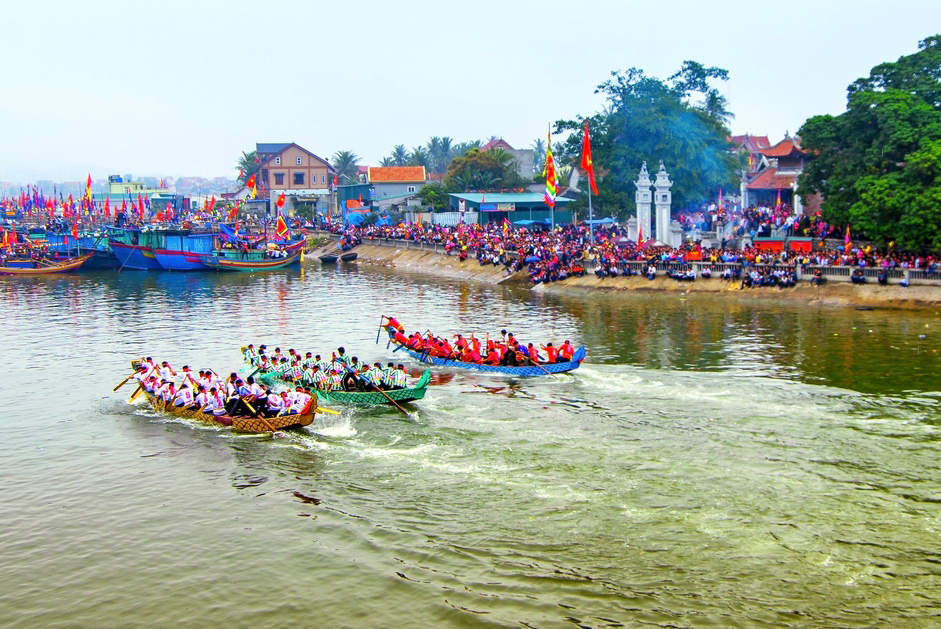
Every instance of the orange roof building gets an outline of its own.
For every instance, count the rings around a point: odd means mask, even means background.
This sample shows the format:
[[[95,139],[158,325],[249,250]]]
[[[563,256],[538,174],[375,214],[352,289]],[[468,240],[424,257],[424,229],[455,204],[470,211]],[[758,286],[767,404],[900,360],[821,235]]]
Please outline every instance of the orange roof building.
[[[369,183],[399,183],[424,184],[427,179],[427,175],[424,166],[403,166],[401,167],[368,167],[367,176]]]

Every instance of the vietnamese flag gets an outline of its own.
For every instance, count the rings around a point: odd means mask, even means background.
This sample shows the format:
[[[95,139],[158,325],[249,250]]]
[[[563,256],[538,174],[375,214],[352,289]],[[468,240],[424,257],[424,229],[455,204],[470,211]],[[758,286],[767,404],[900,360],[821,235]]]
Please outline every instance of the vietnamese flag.
[[[254,173],[249,178],[246,183],[246,187],[251,193],[251,197],[254,199],[257,193],[256,182],[256,178]]]
[[[77,221],[74,221],[72,227],[72,235],[73,237],[77,243],[78,235]]]
[[[279,209],[283,207],[285,203],[285,194],[286,193],[282,192],[277,201],[276,204]]]
[[[588,124],[586,121],[584,132],[584,141],[582,158],[581,163],[581,169],[587,173],[591,189],[594,195],[598,195],[598,191],[596,185],[590,144]]]

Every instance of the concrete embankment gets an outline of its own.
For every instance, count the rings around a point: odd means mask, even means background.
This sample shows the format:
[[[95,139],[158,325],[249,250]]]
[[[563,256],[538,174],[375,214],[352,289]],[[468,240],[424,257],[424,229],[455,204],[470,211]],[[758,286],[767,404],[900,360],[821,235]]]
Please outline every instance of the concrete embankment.
[[[916,309],[941,306],[941,287],[929,286],[911,286],[906,288],[899,285],[880,286],[876,284],[861,285],[841,282],[829,282],[821,286],[813,286],[808,282],[801,282],[793,288],[774,288],[770,287],[740,288],[740,282],[733,282],[716,279],[700,279],[690,282],[681,282],[665,277],[649,280],[643,277],[621,277],[600,279],[591,275],[535,286],[532,290],[552,294],[611,293],[629,295],[633,293],[660,293],[712,295],[721,295],[743,300],[781,302],[800,302],[828,306],[859,307],[864,306],[907,309]]]
[[[592,275],[532,286],[525,270],[507,277],[503,266],[481,265],[473,257],[461,263],[456,255],[449,256],[433,251],[364,244],[353,249],[358,253],[358,264],[388,267],[407,272],[423,273],[456,280],[469,280],[495,284],[511,283],[531,287],[534,291],[552,294],[582,295],[593,293],[630,295],[635,294],[720,295],[724,298],[758,302],[801,303],[823,306],[848,307],[873,307],[907,309],[941,308],[941,286],[914,285],[906,288],[899,285],[880,286],[876,284],[859,285],[841,282],[830,282],[818,287],[802,281],[796,287],[783,289],[766,287],[740,289],[740,283],[715,279],[680,282],[661,276],[652,281],[642,277],[621,277],[600,279]],[[306,264],[319,264],[318,255],[337,252],[333,243],[308,253]]]
[[[394,247],[363,244],[351,250],[358,253],[357,263],[368,265],[389,267],[408,272],[418,272],[452,279],[477,281],[494,284],[522,282],[529,283],[529,277],[525,271],[508,276],[503,266],[485,265],[481,266],[475,258],[470,258],[461,263],[457,255],[448,256],[432,250],[402,249]],[[318,257],[326,253],[334,253],[337,249],[332,245],[310,252],[307,257],[307,264],[320,264]]]

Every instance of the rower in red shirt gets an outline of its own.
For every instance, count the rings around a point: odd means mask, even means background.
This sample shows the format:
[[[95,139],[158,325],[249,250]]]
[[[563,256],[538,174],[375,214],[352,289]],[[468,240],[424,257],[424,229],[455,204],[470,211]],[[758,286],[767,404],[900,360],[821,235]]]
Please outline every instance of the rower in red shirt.
[[[382,318],[388,320],[384,327],[391,328],[400,332],[404,332],[404,328],[395,318],[382,315]]]
[[[571,344],[569,340],[566,340],[559,349],[559,355],[563,362],[570,362],[574,354],[574,349]]]
[[[559,355],[559,349],[553,346],[553,343],[549,342],[548,344],[540,347],[546,352],[548,363],[556,363]]]

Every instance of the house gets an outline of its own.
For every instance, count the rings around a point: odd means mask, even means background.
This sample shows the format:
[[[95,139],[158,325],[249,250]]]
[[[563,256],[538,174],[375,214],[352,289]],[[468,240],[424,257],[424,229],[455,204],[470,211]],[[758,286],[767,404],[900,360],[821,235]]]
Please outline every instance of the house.
[[[782,204],[789,204],[795,214],[812,213],[818,211],[821,199],[818,194],[805,200],[797,194],[797,180],[808,159],[808,154],[800,147],[800,137],[785,134],[784,140],[772,146],[757,149],[760,156],[759,166],[752,172],[746,173],[742,183],[743,204],[747,206],[761,204],[774,205],[779,197]]]
[[[534,176],[534,153],[532,149],[523,149],[519,150],[515,149],[501,137],[488,142],[481,147],[481,152],[486,152],[492,150],[501,149],[512,155],[516,161],[516,169],[518,174],[526,180],[531,180]]]
[[[738,153],[747,153],[747,159],[748,165],[746,173],[754,173],[768,166],[767,159],[761,151],[772,148],[768,136],[752,136],[746,133],[745,135],[727,137],[728,141],[734,144]]]
[[[367,179],[370,189],[370,199],[379,210],[386,210],[392,205],[405,205],[410,197],[414,196],[427,181],[427,174],[424,166],[405,166],[401,167],[367,167]]]
[[[313,204],[315,208],[325,210],[328,206],[336,171],[329,162],[294,143],[257,143],[256,147],[259,169],[256,179],[258,196],[268,200],[267,213],[273,215],[273,209],[277,209],[277,201],[283,192],[286,202],[279,212],[293,217],[295,203],[301,201]]]

